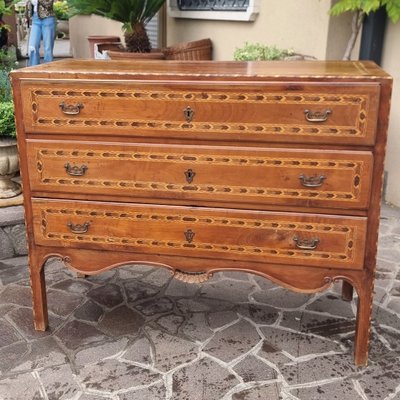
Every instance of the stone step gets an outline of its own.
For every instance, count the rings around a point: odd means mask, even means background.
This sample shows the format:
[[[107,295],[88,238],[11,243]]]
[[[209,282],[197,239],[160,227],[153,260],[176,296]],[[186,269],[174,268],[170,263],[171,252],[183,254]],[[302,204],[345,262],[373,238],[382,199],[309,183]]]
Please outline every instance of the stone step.
[[[24,209],[22,205],[16,206],[4,207],[0,208],[0,260],[27,255],[26,230],[24,220]]]

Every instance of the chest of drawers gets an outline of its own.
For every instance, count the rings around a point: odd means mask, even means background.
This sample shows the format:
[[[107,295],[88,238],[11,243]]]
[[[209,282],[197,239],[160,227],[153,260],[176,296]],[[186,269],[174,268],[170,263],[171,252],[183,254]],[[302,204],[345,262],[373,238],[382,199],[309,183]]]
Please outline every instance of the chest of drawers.
[[[203,282],[219,270],[239,270],[256,273],[290,289],[302,292],[320,292],[337,280],[343,280],[343,298],[350,299],[354,287],[358,295],[355,347],[355,363],[362,366],[367,360],[383,169],[391,85],[391,78],[371,62],[280,62],[266,63],[149,61],[136,63],[66,60],[16,71],[12,75],[25,204],[35,328],[43,331],[48,325],[44,264],[49,257],[60,257],[67,266],[84,274],[93,274],[130,262],[152,263],[169,269],[176,278],[189,282]]]

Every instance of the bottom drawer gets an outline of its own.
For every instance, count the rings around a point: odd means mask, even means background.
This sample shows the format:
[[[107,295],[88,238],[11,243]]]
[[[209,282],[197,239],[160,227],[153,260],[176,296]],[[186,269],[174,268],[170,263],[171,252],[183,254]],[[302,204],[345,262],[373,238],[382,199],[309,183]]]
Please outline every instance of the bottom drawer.
[[[255,211],[169,206],[73,201],[63,201],[44,199],[33,199],[33,214],[35,243],[39,245],[95,249],[105,249],[150,254],[164,254],[188,257],[215,258],[279,264],[354,269],[362,269],[364,255],[366,231],[366,218],[325,215]]]

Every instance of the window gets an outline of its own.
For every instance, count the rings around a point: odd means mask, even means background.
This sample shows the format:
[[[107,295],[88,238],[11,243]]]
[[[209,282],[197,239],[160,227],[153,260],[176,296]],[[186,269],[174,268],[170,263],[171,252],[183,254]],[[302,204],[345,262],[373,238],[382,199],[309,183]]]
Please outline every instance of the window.
[[[168,5],[168,9],[170,16],[178,18],[203,19],[230,20],[247,21],[254,20],[259,11],[261,0],[169,0]]]
[[[178,0],[177,3],[180,10],[186,11],[190,10],[205,11],[246,11],[249,4],[249,0]]]

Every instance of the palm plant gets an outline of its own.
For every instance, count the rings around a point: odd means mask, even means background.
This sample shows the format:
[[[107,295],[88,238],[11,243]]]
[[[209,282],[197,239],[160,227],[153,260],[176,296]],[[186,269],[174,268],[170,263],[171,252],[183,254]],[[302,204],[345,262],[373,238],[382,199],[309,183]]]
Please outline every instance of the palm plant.
[[[85,15],[94,14],[109,18],[123,23],[123,28],[125,39],[125,43],[127,51],[134,52],[151,52],[151,44],[145,28],[146,24],[153,18],[165,2],[165,0],[67,0],[71,11],[71,15]]]

